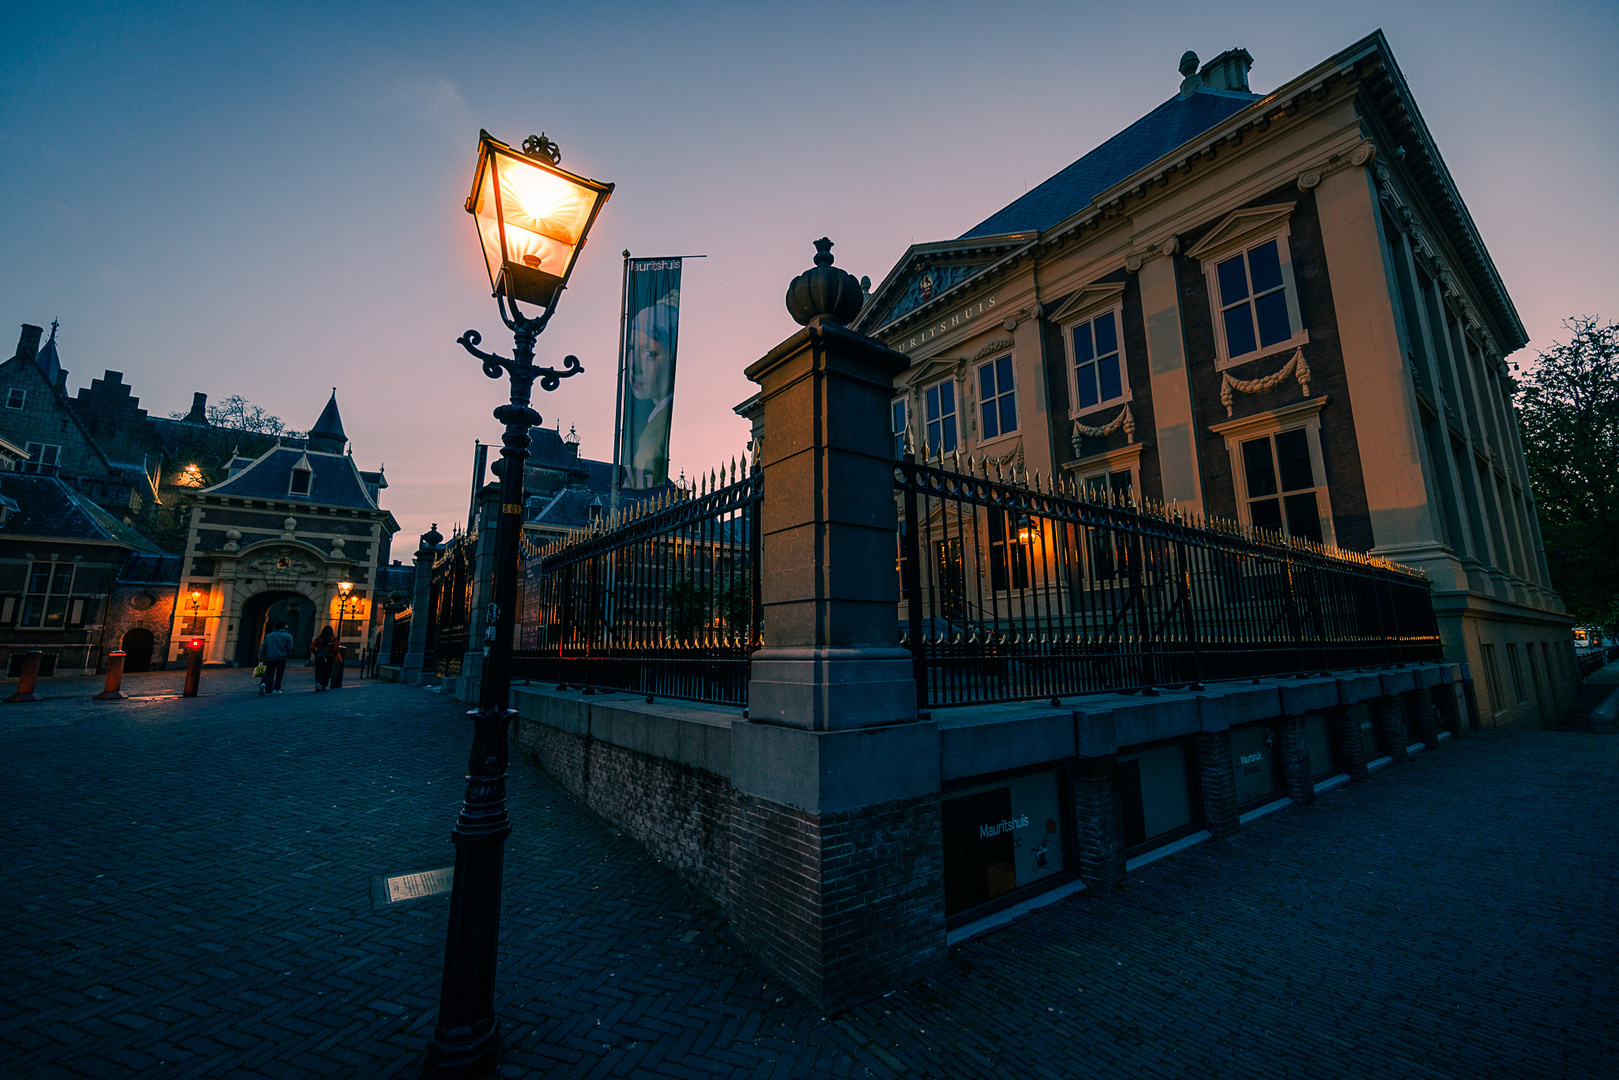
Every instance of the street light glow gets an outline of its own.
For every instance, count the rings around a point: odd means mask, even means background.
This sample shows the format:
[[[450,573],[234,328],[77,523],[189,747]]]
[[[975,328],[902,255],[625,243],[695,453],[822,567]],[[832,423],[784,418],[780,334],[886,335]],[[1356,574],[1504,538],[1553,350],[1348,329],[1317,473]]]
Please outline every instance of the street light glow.
[[[478,165],[465,209],[474,215],[494,293],[508,298],[541,305],[549,304],[568,278],[594,218],[614,187],[564,171],[546,157],[520,152],[481,131]]]

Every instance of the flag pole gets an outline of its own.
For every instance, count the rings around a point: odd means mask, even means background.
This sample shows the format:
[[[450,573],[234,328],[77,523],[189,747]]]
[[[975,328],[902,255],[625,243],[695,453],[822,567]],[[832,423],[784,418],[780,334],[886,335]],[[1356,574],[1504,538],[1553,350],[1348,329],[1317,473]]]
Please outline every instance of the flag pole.
[[[616,391],[613,460],[614,465],[610,507],[611,513],[616,514],[619,505],[622,473],[622,456],[624,432],[623,412],[624,387],[626,378],[625,359],[625,346],[628,278],[628,264],[632,255],[628,248],[622,251],[623,261],[623,280],[621,296],[621,312]]]

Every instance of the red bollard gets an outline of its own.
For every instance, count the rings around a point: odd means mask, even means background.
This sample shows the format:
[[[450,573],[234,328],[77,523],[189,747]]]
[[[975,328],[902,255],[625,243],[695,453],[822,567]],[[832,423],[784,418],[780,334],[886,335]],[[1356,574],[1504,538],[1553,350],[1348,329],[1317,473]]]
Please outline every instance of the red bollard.
[[[342,688],[345,665],[344,649],[341,645],[337,646],[329,685],[330,689]]]
[[[37,650],[31,650],[25,653],[16,692],[4,699],[7,702],[27,702],[40,700],[35,691],[42,654]]]
[[[93,698],[93,700],[123,700],[126,696],[121,691],[121,682],[123,674],[126,654],[122,651],[114,651],[108,655],[108,664],[104,691]]]
[[[203,642],[199,639],[194,639],[186,645],[188,653],[184,687],[182,693],[183,697],[197,697],[203,658]]]

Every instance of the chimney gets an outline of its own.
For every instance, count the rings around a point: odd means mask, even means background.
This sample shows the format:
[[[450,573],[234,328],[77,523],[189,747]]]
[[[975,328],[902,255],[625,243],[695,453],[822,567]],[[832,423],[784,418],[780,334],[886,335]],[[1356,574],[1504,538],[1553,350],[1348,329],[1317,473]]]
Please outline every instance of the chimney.
[[[1224,51],[1202,67],[1201,76],[1203,85],[1212,89],[1249,92],[1248,73],[1253,63],[1253,59],[1246,49],[1238,47]]]
[[[193,401],[190,412],[183,418],[182,422],[207,425],[209,423],[206,412],[207,394],[200,392],[194,392]]]
[[[56,389],[65,395],[67,387],[68,372],[64,369],[58,369],[56,381]]]
[[[29,324],[22,324],[16,355],[31,362],[35,360],[37,356],[43,331],[42,327]]]

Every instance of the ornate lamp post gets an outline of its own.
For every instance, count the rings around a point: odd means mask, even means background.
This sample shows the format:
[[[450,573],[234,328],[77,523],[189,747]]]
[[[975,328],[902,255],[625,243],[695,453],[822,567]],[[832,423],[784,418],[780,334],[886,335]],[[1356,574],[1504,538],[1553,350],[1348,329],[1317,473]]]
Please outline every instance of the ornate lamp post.
[[[457,342],[480,360],[486,377],[509,377],[510,401],[493,412],[504,426],[493,588],[483,649],[485,660],[478,709],[470,713],[474,730],[463,809],[452,831],[456,854],[438,1022],[428,1046],[429,1069],[441,1075],[466,1074],[492,1066],[500,1047],[499,1021],[493,1008],[505,838],[511,830],[504,797],[508,750],[510,671],[522,524],[523,480],[530,431],[542,418],[530,405],[533,383],[548,391],[584,369],[576,356],[566,356],[561,370],[534,366],[534,345],[551,317],[590,228],[614,187],[562,171],[558,147],[542,135],[525,140],[521,153],[481,131],[478,163],[466,209],[474,215],[501,318],[515,336],[512,359],[480,351],[481,334],[469,328]],[[518,311],[518,300],[544,308],[531,318]]]
[[[346,605],[353,588],[353,582],[344,579],[336,584],[340,594],[340,610],[338,630],[338,639],[340,645],[344,631],[343,625],[346,617]]]

